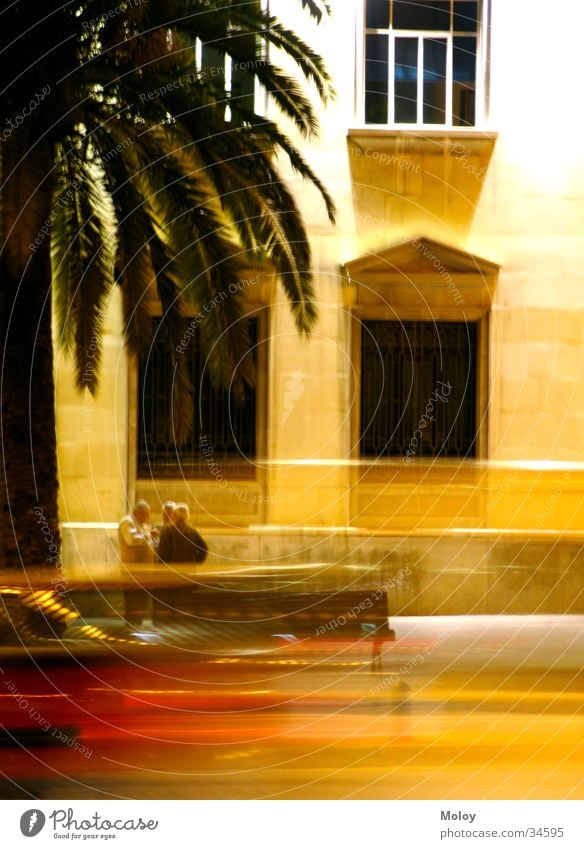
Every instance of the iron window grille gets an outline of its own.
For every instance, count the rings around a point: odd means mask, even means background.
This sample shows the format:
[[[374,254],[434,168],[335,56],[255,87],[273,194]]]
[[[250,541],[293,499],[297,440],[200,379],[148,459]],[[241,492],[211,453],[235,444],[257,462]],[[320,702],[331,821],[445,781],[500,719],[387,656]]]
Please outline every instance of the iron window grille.
[[[219,480],[224,465],[228,465],[230,477],[253,477],[256,452],[256,390],[246,386],[244,399],[238,401],[227,391],[215,389],[210,380],[198,331],[189,340],[180,356],[187,358],[193,388],[194,422],[192,431],[185,445],[177,445],[173,437],[171,413],[172,407],[172,380],[173,374],[172,355],[161,331],[161,319],[155,319],[153,344],[139,362],[138,413],[138,449],[137,453],[138,477],[200,477]],[[250,356],[256,359],[257,319],[250,318]],[[185,318],[185,331],[190,323]]]
[[[464,322],[401,321],[363,321],[361,335],[361,402],[360,455],[366,457],[402,457],[410,460],[422,457],[467,458],[476,457],[477,416],[477,324]]]

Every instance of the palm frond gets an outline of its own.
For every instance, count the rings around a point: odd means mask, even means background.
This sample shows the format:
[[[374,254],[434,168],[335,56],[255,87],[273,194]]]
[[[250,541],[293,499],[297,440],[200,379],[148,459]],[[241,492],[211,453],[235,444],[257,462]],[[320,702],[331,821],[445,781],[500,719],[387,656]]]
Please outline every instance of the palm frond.
[[[297,326],[301,332],[307,333],[315,322],[316,312],[310,267],[311,257],[308,237],[295,199],[285,185],[272,162],[269,150],[255,149],[252,135],[242,131],[241,137],[227,137],[219,144],[215,138],[206,145],[199,144],[199,151],[206,161],[208,173],[225,208],[229,210],[243,244],[259,258],[262,254],[269,258],[282,277],[283,284],[290,301]]]
[[[332,81],[322,57],[311,48],[309,44],[294,32],[283,25],[277,18],[263,12],[261,17],[246,21],[251,24],[250,31],[254,33],[254,26],[261,25],[260,37],[266,44],[282,51],[294,61],[296,69],[301,73],[305,80],[314,84],[320,98],[323,103],[334,96]],[[248,59],[248,56],[240,55],[237,36],[226,41],[225,45],[228,53],[236,59]],[[271,62],[258,62],[252,71],[262,83],[262,70],[271,68]],[[247,19],[243,16],[236,21],[239,26]]]
[[[23,132],[2,145],[4,178],[8,170],[16,174],[3,197],[2,215],[8,255],[16,264],[26,262],[30,245],[50,215],[53,276],[59,336],[77,358],[77,384],[95,391],[100,353],[99,328],[105,302],[112,284],[111,255],[115,248],[116,279],[122,294],[127,349],[138,354],[152,337],[152,301],[156,290],[167,315],[168,338],[175,338],[183,321],[181,303],[198,311],[209,307],[201,324],[201,337],[214,383],[226,386],[237,372],[241,386],[254,380],[246,353],[250,338],[243,316],[241,281],[249,265],[268,258],[280,274],[299,329],[307,333],[316,317],[309,239],[296,201],[284,183],[273,154],[284,153],[294,172],[317,188],[334,223],[334,202],[316,173],[278,125],[252,112],[228,90],[220,73],[215,80],[200,67],[195,47],[198,41],[217,52],[219,67],[225,55],[241,65],[257,58],[246,71],[305,138],[318,133],[317,113],[305,85],[313,86],[321,104],[335,94],[321,55],[254,0],[152,0],[111,13],[107,0],[85,0],[49,17],[52,36],[62,27],[65,41],[58,55],[61,87],[50,93],[58,112],[56,124],[44,106],[26,125],[41,137],[51,117],[51,142],[45,145],[47,163],[29,159],[21,174],[15,167],[24,147],[34,149]],[[318,23],[331,12],[327,0],[300,0],[299,6]],[[56,159],[52,213],[40,189]],[[271,47],[286,56],[295,70],[288,73],[268,59]],[[33,61],[27,80],[40,80],[43,61]],[[176,408],[177,433],[185,434],[185,411]],[[177,384],[188,398],[188,388],[177,365]],[[110,239],[112,211],[118,240]],[[231,110],[231,125],[225,121],[227,105]]]
[[[75,335],[75,328],[71,313],[75,289],[82,275],[82,266],[76,241],[79,227],[78,208],[74,192],[70,187],[78,185],[78,177],[72,162],[63,155],[63,149],[60,145],[58,149],[58,159],[55,170],[55,182],[50,234],[51,246],[52,286],[58,342],[68,354],[73,352]],[[75,165],[80,165],[75,159]]]
[[[322,2],[316,2],[316,0],[301,0],[302,6],[309,11],[312,17],[320,23],[324,15],[331,15],[331,8],[329,3],[322,0]]]
[[[166,225],[161,232],[161,237],[174,261],[170,267],[185,301],[204,314],[200,324],[202,341],[209,358],[209,368],[215,385],[228,386],[237,371],[239,381],[253,382],[253,370],[248,360],[236,370],[245,353],[245,346],[249,341],[249,333],[242,321],[241,299],[236,296],[241,290],[241,279],[246,267],[239,246],[228,238],[232,231],[231,221],[226,221],[217,198],[202,171],[187,174],[175,156],[169,155],[154,168],[145,164],[152,161],[152,152],[144,142],[146,158],[140,175],[148,187],[146,192],[155,222],[165,221]]]
[[[121,291],[124,322],[124,336],[128,350],[137,356],[149,343],[152,336],[152,324],[149,303],[152,299],[156,276],[151,257],[150,242],[153,237],[153,231],[144,207],[144,200],[125,166],[124,158],[121,154],[131,141],[100,126],[95,128],[92,137],[102,164],[105,182],[115,211],[117,231],[116,279]]]
[[[114,282],[114,247],[111,212],[107,207],[105,195],[97,174],[87,170],[87,191],[80,195],[80,207],[82,223],[79,239],[83,271],[73,303],[73,313],[75,324],[75,360],[76,384],[79,389],[87,388],[93,396],[96,392],[99,380],[99,370],[101,363],[104,320],[109,298]]]
[[[51,257],[57,321],[59,339],[66,349],[74,353],[76,386],[80,389],[87,388],[93,395],[97,389],[101,352],[103,321],[108,299],[113,283],[114,247],[112,211],[108,207],[105,192],[98,173],[88,160],[81,159],[73,148],[60,161],[56,170],[56,196],[53,208],[53,230],[51,242]]]
[[[264,156],[269,154],[272,149],[279,149],[286,154],[292,168],[299,175],[313,184],[320,194],[324,201],[330,222],[334,224],[336,220],[336,206],[332,197],[316,173],[306,161],[299,151],[286,135],[280,130],[276,124],[256,114],[243,109],[240,113],[243,123],[232,130],[229,139],[229,147],[231,151],[235,149],[246,151],[253,161],[257,155]],[[270,174],[270,180],[277,179],[278,183],[283,179],[276,175],[276,168],[267,161]],[[247,177],[251,178],[251,169],[247,168]],[[234,140],[235,135],[240,135],[241,139]]]

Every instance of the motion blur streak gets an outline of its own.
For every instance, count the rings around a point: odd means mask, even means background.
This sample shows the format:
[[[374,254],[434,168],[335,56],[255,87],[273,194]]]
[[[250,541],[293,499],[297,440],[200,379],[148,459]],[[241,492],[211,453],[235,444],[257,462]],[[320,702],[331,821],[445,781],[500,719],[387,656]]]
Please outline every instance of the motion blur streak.
[[[383,644],[382,668],[371,672],[370,658],[358,642],[331,639],[278,645],[273,651],[228,658],[178,659],[156,645],[140,652],[143,663],[95,665],[94,681],[84,692],[84,703],[76,719],[77,739],[93,753],[84,758],[72,747],[11,744],[2,757],[2,792],[6,798],[310,798],[451,799],[502,798],[581,798],[584,791],[584,723],[582,665],[584,618],[575,616],[393,618],[397,641]],[[114,690],[120,698],[107,700]]]

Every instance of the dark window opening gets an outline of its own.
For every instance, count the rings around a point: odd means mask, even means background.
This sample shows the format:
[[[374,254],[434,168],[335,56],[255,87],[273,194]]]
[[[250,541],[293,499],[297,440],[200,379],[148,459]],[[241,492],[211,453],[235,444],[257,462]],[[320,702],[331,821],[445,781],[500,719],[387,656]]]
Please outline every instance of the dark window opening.
[[[477,323],[456,322],[392,321],[364,321],[362,325],[361,356],[361,417],[360,454],[367,457],[455,457],[476,457],[477,414]]]
[[[451,25],[450,16],[450,4],[449,0],[437,2],[427,2],[427,0],[393,0],[393,29],[448,31]]]
[[[400,123],[415,123],[417,119],[417,66],[418,40],[410,38],[400,38],[395,40],[395,122]]]
[[[476,51],[477,47],[476,38],[468,37],[455,37],[453,41],[453,122],[454,126],[473,126],[476,122]]]
[[[232,39],[234,56],[226,55],[212,44],[202,43],[202,69],[208,82],[215,82],[223,91],[223,107],[232,107],[229,123],[240,124],[241,120],[237,109],[253,113],[255,109],[255,73],[262,60],[260,43],[254,34],[239,32],[234,28],[228,27],[223,37]],[[259,11],[261,7],[259,0],[249,0]]]
[[[184,351],[176,355],[186,357],[193,387],[194,421],[193,429],[186,444],[177,447],[173,437],[171,416],[172,402],[172,356],[161,328],[161,319],[156,319],[153,343],[139,363],[138,460],[138,477],[159,477],[192,476],[220,480],[227,477],[222,465],[229,464],[229,477],[253,477],[256,452],[256,389],[246,387],[244,400],[236,400],[228,391],[215,389],[211,383],[197,329],[194,336],[185,336]],[[250,356],[256,359],[257,319],[250,319]],[[185,332],[189,326],[189,319],[184,319]]]
[[[388,119],[388,35],[371,34],[366,36],[365,93],[365,111],[367,123],[386,123]]]
[[[378,28],[389,28],[390,8],[389,0],[367,0],[366,5],[366,27],[375,29]]]

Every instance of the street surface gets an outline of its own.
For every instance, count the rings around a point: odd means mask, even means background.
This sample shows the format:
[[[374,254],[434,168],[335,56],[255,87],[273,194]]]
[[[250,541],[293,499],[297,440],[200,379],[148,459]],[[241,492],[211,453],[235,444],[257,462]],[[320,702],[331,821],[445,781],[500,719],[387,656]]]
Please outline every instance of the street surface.
[[[393,617],[397,640],[383,644],[382,669],[371,669],[368,647],[323,638],[311,645],[290,643],[272,655],[217,659],[221,680],[187,681],[174,670],[155,688],[141,688],[139,675],[122,676],[123,703],[107,721],[87,715],[77,737],[86,754],[68,746],[36,746],[28,751],[17,745],[1,748],[1,798],[78,799],[86,798],[253,799],[580,799],[584,797],[584,617],[573,616]],[[95,685],[95,706],[103,695]]]

